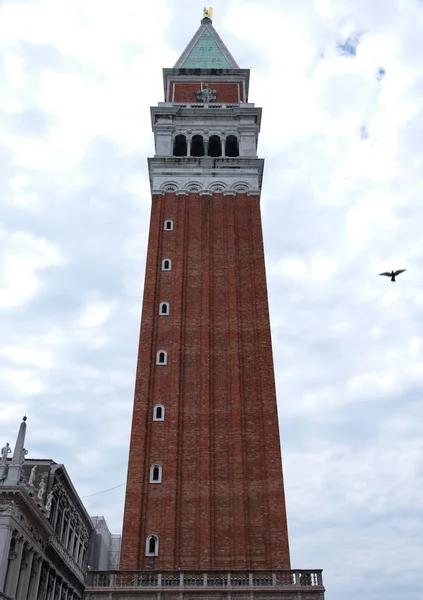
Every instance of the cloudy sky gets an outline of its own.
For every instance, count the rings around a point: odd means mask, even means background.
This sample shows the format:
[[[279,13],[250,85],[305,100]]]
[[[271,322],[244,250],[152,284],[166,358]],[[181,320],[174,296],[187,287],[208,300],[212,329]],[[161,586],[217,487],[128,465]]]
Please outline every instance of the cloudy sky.
[[[213,24],[242,68],[251,68],[250,101],[264,108],[259,155],[266,158],[262,206],[280,421],[293,567],[323,568],[328,600],[421,600],[423,542],[423,241],[423,3],[418,0],[265,0],[255,1],[215,0]],[[137,0],[0,0],[0,443],[13,442],[22,416],[28,414],[28,448],[32,457],[50,457],[65,464],[91,515],[104,514],[113,533],[121,529],[132,403],[150,204],[146,157],[154,154],[148,107],[162,100],[162,67],[172,67],[201,22],[203,2],[193,0],[141,2]],[[377,273],[398,268],[408,269],[395,284]]]

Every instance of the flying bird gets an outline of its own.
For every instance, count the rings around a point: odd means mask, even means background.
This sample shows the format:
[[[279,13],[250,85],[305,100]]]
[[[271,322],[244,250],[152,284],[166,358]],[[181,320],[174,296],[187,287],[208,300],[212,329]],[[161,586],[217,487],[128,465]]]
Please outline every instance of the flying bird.
[[[393,271],[389,272],[383,272],[378,275],[391,277],[391,281],[394,282],[396,281],[395,278],[396,277],[400,274],[406,271],[406,269],[402,269],[402,270]]]

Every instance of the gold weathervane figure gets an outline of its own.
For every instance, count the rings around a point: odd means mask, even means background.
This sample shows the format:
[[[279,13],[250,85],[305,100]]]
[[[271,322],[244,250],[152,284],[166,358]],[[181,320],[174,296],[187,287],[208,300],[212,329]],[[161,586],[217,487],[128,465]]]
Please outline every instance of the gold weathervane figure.
[[[208,7],[204,7],[203,12],[203,18],[211,18],[213,15],[213,9],[212,7],[206,8]]]

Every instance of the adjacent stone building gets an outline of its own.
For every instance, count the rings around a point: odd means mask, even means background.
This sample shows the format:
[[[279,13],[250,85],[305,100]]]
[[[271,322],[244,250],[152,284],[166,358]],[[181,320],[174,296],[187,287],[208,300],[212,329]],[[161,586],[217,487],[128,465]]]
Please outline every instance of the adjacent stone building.
[[[92,516],[91,519],[94,526],[94,531],[91,537],[88,554],[87,566],[88,570],[99,570],[118,569],[119,565],[121,541],[121,535],[111,533],[108,527],[104,516]]]
[[[89,540],[93,530],[93,525],[76,491],[64,466],[49,459],[28,459],[24,444],[26,428],[26,417],[20,427],[13,453],[8,443],[3,447],[0,464],[0,598],[15,600],[80,600],[83,596]]]

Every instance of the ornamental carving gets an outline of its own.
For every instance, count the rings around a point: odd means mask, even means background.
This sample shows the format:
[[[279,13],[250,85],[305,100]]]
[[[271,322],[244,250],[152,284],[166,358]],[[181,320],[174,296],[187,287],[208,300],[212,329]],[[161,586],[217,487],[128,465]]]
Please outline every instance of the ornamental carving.
[[[190,192],[197,192],[201,190],[202,189],[200,184],[192,183],[193,184],[189,184],[186,186],[186,190]]]
[[[226,191],[227,187],[224,183],[218,182],[217,182],[210,185],[210,191],[213,193]]]
[[[165,191],[174,191],[178,190],[179,187],[177,183],[173,181],[166,181],[161,187],[162,190]]]
[[[249,188],[248,184],[241,182],[236,184],[233,187],[234,191],[239,192],[245,192],[249,191],[250,188]]]
[[[202,86],[200,90],[197,90],[196,95],[197,102],[206,103],[208,103],[216,100],[217,98],[217,91],[216,89],[212,89],[207,85],[209,84],[204,84],[204,86]]]
[[[236,181],[223,181],[214,179],[210,180],[200,181],[182,179],[178,182],[174,181],[164,181],[157,190],[153,188],[152,195],[162,195],[168,192],[176,192],[177,196],[195,192],[200,193],[221,193],[229,195],[235,195],[239,193],[256,194],[260,195],[260,190],[252,183],[240,180]]]

